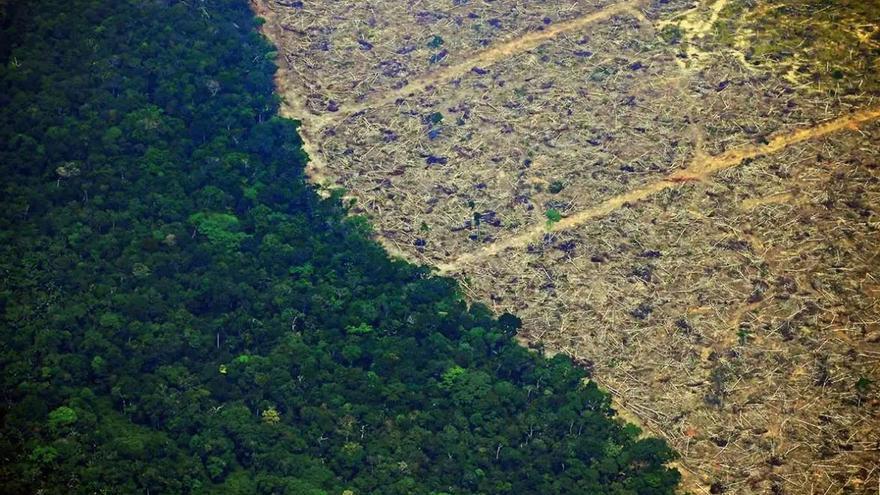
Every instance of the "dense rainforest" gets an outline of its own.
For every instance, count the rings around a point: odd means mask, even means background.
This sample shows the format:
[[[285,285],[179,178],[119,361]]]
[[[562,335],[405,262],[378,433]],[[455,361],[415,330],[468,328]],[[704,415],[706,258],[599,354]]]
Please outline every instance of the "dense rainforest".
[[[0,3],[0,159],[3,177],[0,216],[0,368],[0,491],[6,494],[177,493],[222,494],[672,494],[680,474],[665,465],[675,456],[661,440],[639,438],[639,430],[616,419],[607,396],[565,357],[546,359],[513,343],[520,321],[511,314],[495,318],[484,306],[467,306],[454,282],[389,256],[371,239],[368,223],[347,215],[338,198],[321,199],[303,179],[304,161],[294,122],[277,118],[273,81],[275,51],[256,31],[257,23],[244,0],[24,0]]]

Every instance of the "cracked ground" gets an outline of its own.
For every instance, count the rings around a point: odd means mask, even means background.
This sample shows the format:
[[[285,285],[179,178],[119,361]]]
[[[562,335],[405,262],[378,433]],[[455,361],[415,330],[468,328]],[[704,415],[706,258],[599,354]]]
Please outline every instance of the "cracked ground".
[[[277,83],[285,115],[301,121],[311,180],[325,191],[340,189],[353,203],[352,211],[370,217],[378,239],[393,253],[458,278],[471,299],[523,317],[523,344],[571,356],[611,393],[622,416],[678,449],[685,488],[695,493],[878,493],[880,476],[880,305],[880,4],[876,1],[566,1],[323,1],[255,0],[254,9],[267,21],[263,31],[279,47]]]

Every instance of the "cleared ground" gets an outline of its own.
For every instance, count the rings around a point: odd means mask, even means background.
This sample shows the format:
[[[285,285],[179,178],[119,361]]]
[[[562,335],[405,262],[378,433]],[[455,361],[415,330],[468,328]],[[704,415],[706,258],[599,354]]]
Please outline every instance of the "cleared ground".
[[[569,2],[562,4],[533,1],[308,2],[256,0],[255,9],[266,19],[265,32],[280,47],[278,84],[287,115],[302,120],[312,180],[328,190],[339,186],[375,224],[378,238],[393,252],[458,277],[472,298],[524,317],[523,343],[572,355],[614,394],[619,408],[680,450],[687,488],[699,493],[878,493],[880,480],[880,98],[880,3],[843,1]]]

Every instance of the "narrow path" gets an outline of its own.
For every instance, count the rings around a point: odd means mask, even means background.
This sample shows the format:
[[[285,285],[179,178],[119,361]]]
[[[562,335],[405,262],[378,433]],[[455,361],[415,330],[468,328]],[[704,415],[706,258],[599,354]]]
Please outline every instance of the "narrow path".
[[[546,41],[565,33],[581,29],[589,25],[621,14],[630,15],[642,4],[644,0],[628,0],[571,20],[552,25],[540,31],[533,31],[483,51],[474,54],[460,62],[418,77],[399,89],[381,93],[354,106],[343,107],[344,111],[339,114],[326,115],[315,119],[315,123],[324,127],[331,125],[368,108],[382,105],[413,93],[425,90],[428,86],[441,84],[468,73],[475,66],[486,67],[517,54],[533,49]]]
[[[567,230],[580,226],[592,220],[609,214],[624,205],[642,200],[682,182],[701,181],[720,171],[737,166],[745,160],[775,153],[795,144],[818,138],[846,129],[856,129],[861,125],[880,118],[880,106],[852,113],[811,127],[799,129],[790,133],[778,134],[764,145],[739,147],[715,156],[698,156],[687,168],[671,174],[660,180],[628,192],[613,197],[595,206],[566,217],[549,227],[543,224],[536,225],[524,232],[476,251],[464,254],[448,263],[438,265],[439,272],[443,274],[455,271],[467,263],[498,255],[506,249],[524,247],[548,232],[555,232]]]

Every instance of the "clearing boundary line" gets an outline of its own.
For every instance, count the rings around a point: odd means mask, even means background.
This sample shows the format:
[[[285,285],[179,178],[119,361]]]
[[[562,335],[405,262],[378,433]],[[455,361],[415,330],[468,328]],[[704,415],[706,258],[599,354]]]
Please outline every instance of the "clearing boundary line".
[[[880,107],[873,107],[842,116],[811,127],[802,128],[791,132],[777,135],[764,145],[739,147],[714,156],[697,157],[687,168],[673,173],[658,181],[625,193],[613,197],[595,206],[571,215],[548,227],[543,224],[537,225],[523,233],[493,244],[474,252],[464,254],[456,259],[436,266],[442,275],[456,270],[460,265],[480,259],[495,256],[507,249],[523,246],[549,232],[556,232],[574,228],[596,218],[607,215],[626,204],[640,201],[682,182],[701,181],[717,172],[737,166],[745,160],[778,152],[792,145],[828,135],[844,129],[856,129],[861,125],[880,118]]]

